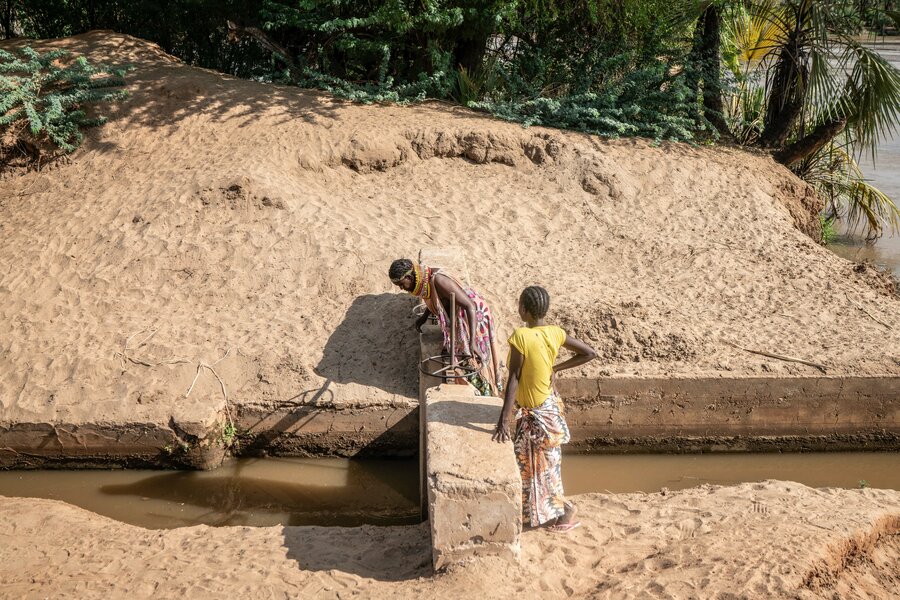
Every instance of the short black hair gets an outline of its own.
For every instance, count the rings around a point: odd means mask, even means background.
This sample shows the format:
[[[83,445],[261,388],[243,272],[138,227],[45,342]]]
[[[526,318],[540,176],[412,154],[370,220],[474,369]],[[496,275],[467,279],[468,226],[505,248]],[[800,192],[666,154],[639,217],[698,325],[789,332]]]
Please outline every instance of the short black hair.
[[[548,313],[550,302],[550,296],[546,289],[540,286],[529,286],[523,290],[520,296],[520,301],[524,309],[533,317],[537,319],[543,318]]]
[[[408,272],[413,269],[413,263],[410,259],[402,258],[393,261],[389,269],[389,277],[392,281],[396,281],[400,279]]]

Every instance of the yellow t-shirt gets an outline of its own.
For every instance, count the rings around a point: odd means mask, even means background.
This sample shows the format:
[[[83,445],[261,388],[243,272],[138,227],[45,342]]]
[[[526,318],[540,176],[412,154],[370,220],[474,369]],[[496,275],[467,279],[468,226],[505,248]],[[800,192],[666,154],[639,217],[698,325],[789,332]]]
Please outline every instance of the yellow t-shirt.
[[[517,328],[509,339],[510,346],[517,349],[524,357],[515,400],[520,407],[533,408],[540,405],[549,397],[551,390],[552,367],[557,357],[559,349],[565,342],[567,335],[562,328],[555,326],[540,326],[532,328],[526,327]]]

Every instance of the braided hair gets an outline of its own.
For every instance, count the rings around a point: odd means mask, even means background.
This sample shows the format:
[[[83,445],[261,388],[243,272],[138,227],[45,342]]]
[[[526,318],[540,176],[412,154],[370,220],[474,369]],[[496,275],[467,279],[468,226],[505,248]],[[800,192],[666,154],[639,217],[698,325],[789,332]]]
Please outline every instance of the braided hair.
[[[520,296],[520,302],[522,306],[530,315],[536,319],[541,319],[546,315],[549,309],[550,301],[550,296],[546,289],[540,286],[529,286],[523,290]]]
[[[389,269],[389,278],[393,281],[399,280],[413,269],[413,263],[410,259],[402,258],[393,261]]]

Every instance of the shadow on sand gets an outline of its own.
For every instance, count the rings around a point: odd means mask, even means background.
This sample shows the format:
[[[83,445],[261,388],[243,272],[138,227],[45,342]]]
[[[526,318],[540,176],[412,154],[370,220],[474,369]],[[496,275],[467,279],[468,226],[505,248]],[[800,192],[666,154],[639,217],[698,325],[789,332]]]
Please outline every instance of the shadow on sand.
[[[110,120],[142,125],[153,129],[168,128],[200,115],[214,122],[231,122],[242,128],[252,126],[263,113],[275,118],[274,125],[281,125],[298,119],[327,129],[335,124],[340,107],[348,103],[319,92],[286,85],[260,83],[197,67],[188,66],[164,53],[156,44],[110,31],[97,30],[74,36],[62,41],[38,42],[25,38],[2,41],[0,48],[13,51],[29,45],[41,51],[63,46],[75,56],[85,55],[93,62],[119,67],[133,66],[124,79],[131,96],[120,102],[88,109],[98,111]],[[92,128],[85,131],[86,145],[92,152],[103,154],[119,149],[116,144],[101,141],[102,128]]]
[[[290,528],[284,529],[284,544],[287,549],[287,557],[296,561],[301,569],[315,571],[337,570],[381,581],[404,581],[432,574],[431,546],[427,526],[421,525],[414,527],[394,528],[374,527],[352,528]]]
[[[500,414],[500,407],[478,402],[476,397],[476,402],[464,402],[452,400],[441,400],[429,405],[429,420],[454,426],[467,428],[472,430],[490,435],[494,434],[494,429]]]
[[[375,387],[390,393],[415,399],[418,394],[419,339],[414,327],[412,309],[416,304],[416,300],[410,296],[392,293],[362,295],[354,299],[343,320],[328,339],[321,359],[315,369],[316,374],[338,383],[352,383]]]

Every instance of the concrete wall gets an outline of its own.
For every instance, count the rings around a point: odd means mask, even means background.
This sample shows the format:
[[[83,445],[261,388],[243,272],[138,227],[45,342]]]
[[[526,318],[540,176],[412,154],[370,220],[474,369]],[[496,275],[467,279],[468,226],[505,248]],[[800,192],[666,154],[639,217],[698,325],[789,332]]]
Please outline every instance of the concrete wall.
[[[194,461],[200,464],[208,463],[209,456],[190,455],[182,449],[181,441],[171,428],[154,426],[148,423],[138,423],[110,426],[99,424],[14,423],[0,429],[0,468],[28,469],[39,468],[143,467],[159,465],[163,462],[180,465]]]
[[[900,377],[793,377],[789,378],[646,378],[560,379],[558,388],[566,403],[568,421],[573,435],[572,448],[600,452],[829,450],[900,449]]]
[[[219,466],[227,453],[255,456],[270,454],[288,456],[415,456],[419,447],[420,429],[417,404],[410,403],[396,406],[381,405],[359,408],[300,406],[273,410],[241,407],[233,419],[240,436],[230,441],[224,438],[225,415],[212,413],[207,421],[169,420],[167,425],[152,422],[67,424],[33,423],[18,423],[0,426],[0,468],[178,468],[213,469]]]
[[[522,516],[522,495],[521,482],[511,443],[497,444],[490,439],[502,402],[499,398],[475,396],[475,389],[468,385],[444,384],[427,390],[425,402],[427,419],[424,431],[427,447],[426,482],[434,568],[438,569],[474,556],[498,556],[513,560],[519,559]]]
[[[379,405],[361,408],[349,408],[302,406],[273,410],[242,408],[236,420],[237,429],[242,432],[241,445],[237,452],[241,455],[271,454],[285,456],[323,455],[353,457],[380,456],[415,456],[419,447],[420,427],[418,406],[411,404],[398,406]]]

